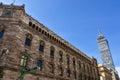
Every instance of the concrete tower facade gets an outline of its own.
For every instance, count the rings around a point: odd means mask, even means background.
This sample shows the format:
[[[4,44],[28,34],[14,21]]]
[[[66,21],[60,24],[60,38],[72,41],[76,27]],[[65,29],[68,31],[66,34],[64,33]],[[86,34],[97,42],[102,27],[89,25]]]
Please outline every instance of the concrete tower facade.
[[[104,66],[111,69],[115,72],[115,68],[114,64],[110,50],[109,45],[107,40],[100,31],[99,34],[99,36],[97,40],[98,40],[98,45],[100,52],[102,60]]]

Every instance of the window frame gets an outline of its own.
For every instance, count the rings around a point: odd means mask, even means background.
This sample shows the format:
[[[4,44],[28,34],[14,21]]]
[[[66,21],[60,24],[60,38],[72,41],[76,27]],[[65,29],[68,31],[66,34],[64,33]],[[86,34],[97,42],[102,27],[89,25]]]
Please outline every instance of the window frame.
[[[4,29],[0,31],[0,38],[1,40],[4,36]]]
[[[25,46],[31,46],[32,42],[32,38],[33,38],[31,34],[28,33],[26,36],[25,43],[24,42]]]

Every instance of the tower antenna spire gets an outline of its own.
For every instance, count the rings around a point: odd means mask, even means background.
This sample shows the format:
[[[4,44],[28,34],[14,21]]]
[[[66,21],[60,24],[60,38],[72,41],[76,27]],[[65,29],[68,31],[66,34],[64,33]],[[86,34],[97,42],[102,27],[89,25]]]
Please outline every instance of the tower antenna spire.
[[[98,25],[98,34],[101,35],[102,35],[100,27],[100,25]]]

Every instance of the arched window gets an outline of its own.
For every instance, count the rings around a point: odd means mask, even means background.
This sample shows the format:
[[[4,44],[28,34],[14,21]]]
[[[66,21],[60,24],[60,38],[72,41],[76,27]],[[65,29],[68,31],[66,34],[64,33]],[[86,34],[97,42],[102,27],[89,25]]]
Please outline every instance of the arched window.
[[[70,64],[70,60],[68,54],[66,60],[68,66]]]
[[[78,65],[80,71],[81,68],[81,62],[79,60]]]
[[[32,22],[29,22],[29,26],[32,26]]]
[[[34,25],[33,23],[32,28],[35,28],[35,24]]]
[[[36,26],[36,30],[38,30],[38,26]]]
[[[53,46],[51,46],[50,51],[50,57],[54,58],[54,52],[55,50]]]
[[[2,39],[4,35],[4,30],[1,30],[0,33],[0,39]]]
[[[59,51],[59,61],[62,61],[63,57],[62,54],[63,56],[63,52],[61,51]]]
[[[45,45],[43,41],[40,41],[39,50],[40,52],[44,52],[44,45]]]
[[[26,38],[25,43],[26,46],[30,46],[31,44],[32,39],[32,35],[31,34],[27,34]]]
[[[36,65],[38,69],[42,70],[43,61],[40,59],[38,60]]]
[[[75,58],[73,58],[73,66],[75,70]]]

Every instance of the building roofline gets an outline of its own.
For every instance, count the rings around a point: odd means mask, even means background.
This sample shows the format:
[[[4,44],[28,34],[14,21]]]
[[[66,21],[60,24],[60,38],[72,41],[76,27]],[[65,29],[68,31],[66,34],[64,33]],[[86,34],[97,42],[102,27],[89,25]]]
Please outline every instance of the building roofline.
[[[60,40],[61,40],[62,43],[65,43],[66,46],[70,48],[77,53],[78,53],[89,60],[90,62],[92,58],[87,56],[84,52],[81,51],[77,48],[67,41],[65,40],[54,32],[41,23],[39,21],[32,17],[28,14],[25,12],[24,13],[25,15],[29,17],[30,20],[33,20],[37,23],[35,24],[39,24],[40,25],[48,31],[50,31],[51,34],[54,34],[52,35],[56,37]],[[25,7],[24,9],[25,5],[24,4],[22,5],[17,5],[11,4],[11,5],[0,3],[0,8],[3,7],[8,8],[19,9],[23,9],[21,10],[25,11]]]
[[[82,57],[83,56],[89,59],[89,60],[93,59],[88,56],[83,52],[77,48],[67,41],[65,40],[54,32],[41,23],[37,20],[30,16],[29,14],[25,13],[25,14],[37,22],[37,24],[41,24],[39,25],[44,26],[42,27],[49,31],[55,36],[59,38],[63,43],[66,43],[66,45],[70,45],[68,47],[72,48],[75,52],[80,53],[82,53]]]

